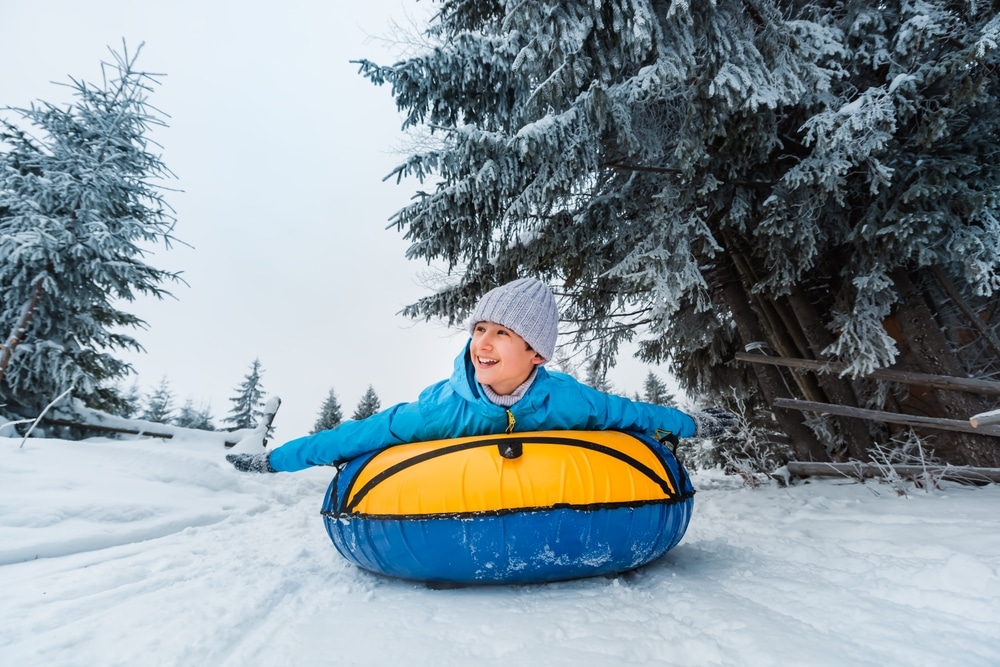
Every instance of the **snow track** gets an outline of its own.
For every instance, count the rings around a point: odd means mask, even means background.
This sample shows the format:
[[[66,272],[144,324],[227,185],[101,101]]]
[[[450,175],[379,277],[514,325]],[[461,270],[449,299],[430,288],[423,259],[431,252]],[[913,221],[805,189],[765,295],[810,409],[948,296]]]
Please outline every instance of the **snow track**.
[[[0,440],[0,657],[11,665],[539,665],[1000,665],[1000,489],[949,486],[943,491],[896,497],[888,487],[831,481],[750,491],[719,475],[697,474],[694,518],[683,543],[649,567],[622,576],[535,586],[438,589],[366,574],[341,560],[324,533],[319,509],[332,469],[315,469],[294,474],[244,475],[231,470],[216,447],[195,442],[31,441]]]

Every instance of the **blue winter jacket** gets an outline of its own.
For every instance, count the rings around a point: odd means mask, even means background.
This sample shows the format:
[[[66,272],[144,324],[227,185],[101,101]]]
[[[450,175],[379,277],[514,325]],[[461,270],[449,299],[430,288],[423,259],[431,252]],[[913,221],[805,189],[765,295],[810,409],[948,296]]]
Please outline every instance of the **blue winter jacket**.
[[[579,382],[568,375],[537,366],[537,376],[524,396],[509,409],[489,402],[476,380],[467,345],[456,359],[452,376],[423,390],[416,402],[401,403],[361,420],[347,421],[335,428],[292,440],[275,449],[269,457],[273,470],[289,472],[312,466],[343,462],[368,452],[399,444],[467,436],[500,434],[511,430],[515,432],[546,430],[616,430],[640,432],[652,435],[658,430],[670,432],[679,437],[689,437],[695,435],[696,425],[690,416],[673,408],[638,402],[601,392]]]

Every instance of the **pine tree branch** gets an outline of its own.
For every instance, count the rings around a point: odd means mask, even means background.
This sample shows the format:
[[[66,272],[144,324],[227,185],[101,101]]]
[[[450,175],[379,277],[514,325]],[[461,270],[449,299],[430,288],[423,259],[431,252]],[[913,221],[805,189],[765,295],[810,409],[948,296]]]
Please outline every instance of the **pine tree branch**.
[[[618,162],[605,162],[600,165],[602,168],[625,171],[671,175],[679,175],[682,173],[680,169],[666,167],[635,165]],[[743,179],[732,179],[727,183],[735,185],[758,188],[772,188],[775,184],[770,181],[762,181]]]

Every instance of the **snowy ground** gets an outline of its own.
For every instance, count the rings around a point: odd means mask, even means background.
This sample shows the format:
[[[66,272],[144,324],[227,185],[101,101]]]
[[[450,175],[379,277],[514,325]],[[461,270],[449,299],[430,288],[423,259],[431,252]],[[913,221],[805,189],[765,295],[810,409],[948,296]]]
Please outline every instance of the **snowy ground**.
[[[21,666],[98,665],[763,665],[1000,665],[1000,486],[975,489],[953,485],[929,494],[914,488],[903,498],[886,485],[828,481],[751,491],[718,474],[696,473],[695,513],[684,541],[659,561],[630,574],[547,585],[440,590],[371,575],[342,561],[325,534],[318,510],[332,471],[328,468],[268,476],[239,474],[226,464],[219,445],[202,442],[28,440],[0,438],[0,664]]]

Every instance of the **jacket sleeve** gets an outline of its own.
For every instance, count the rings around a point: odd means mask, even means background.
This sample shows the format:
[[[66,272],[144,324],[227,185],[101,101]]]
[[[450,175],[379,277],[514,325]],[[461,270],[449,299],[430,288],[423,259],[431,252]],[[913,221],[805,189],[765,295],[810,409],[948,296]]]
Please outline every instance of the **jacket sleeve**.
[[[669,432],[679,437],[693,437],[696,432],[696,423],[692,417],[675,408],[630,400],[620,396],[606,395],[610,426],[606,427],[619,430],[634,431],[655,435],[657,431]]]
[[[425,423],[418,403],[401,403],[361,420],[352,420],[344,422],[336,428],[291,440],[272,451],[270,455],[270,464],[277,472],[293,472],[312,466],[334,464],[349,460],[365,453],[405,442],[423,439],[423,427]]]
[[[692,437],[696,431],[696,425],[692,417],[675,408],[630,400],[623,397],[606,394],[579,382],[569,376],[552,373],[554,382],[545,401],[547,405],[542,411],[547,427],[590,430],[617,430],[639,432],[654,436],[657,430],[669,432],[679,437]]]

